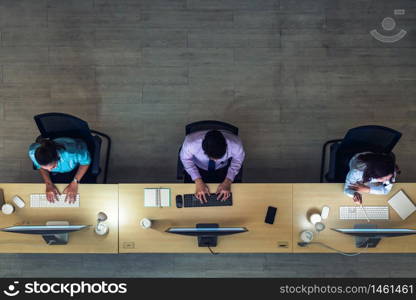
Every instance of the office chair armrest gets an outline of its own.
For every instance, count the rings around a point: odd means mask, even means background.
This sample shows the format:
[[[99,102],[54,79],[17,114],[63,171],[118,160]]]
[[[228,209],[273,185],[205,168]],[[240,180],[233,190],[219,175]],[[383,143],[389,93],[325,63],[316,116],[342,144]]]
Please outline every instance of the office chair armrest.
[[[243,173],[243,165],[242,165],[238,173],[234,179],[234,181],[232,182],[237,183],[242,183]]]
[[[94,175],[98,175],[100,172],[100,161],[101,139],[97,136],[95,136],[93,137],[95,146],[94,147],[94,152],[89,154],[91,155],[91,158],[90,173]]]
[[[110,137],[108,135],[98,131],[94,130],[90,130],[90,132],[98,135],[106,139],[107,141],[107,148],[105,161],[104,172],[103,183],[107,183],[108,172],[109,168],[109,161],[110,157],[111,149],[112,142]]]
[[[324,178],[324,174],[325,170],[324,171],[325,166],[326,154],[327,150],[326,149],[329,144],[331,144],[342,141],[344,139],[333,139],[335,140],[330,140],[324,143],[326,144],[323,145],[322,152],[321,162],[320,177],[320,183],[322,183]]]
[[[177,180],[183,180],[184,178],[184,168],[182,163],[180,159],[180,157],[177,162],[177,174],[176,176]]]

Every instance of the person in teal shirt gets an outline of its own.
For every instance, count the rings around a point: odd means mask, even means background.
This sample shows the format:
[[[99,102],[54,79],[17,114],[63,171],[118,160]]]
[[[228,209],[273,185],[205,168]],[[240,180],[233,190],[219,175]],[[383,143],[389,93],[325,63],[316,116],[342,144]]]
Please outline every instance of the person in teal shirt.
[[[63,137],[52,140],[44,139],[37,143],[30,145],[28,153],[34,165],[39,171],[46,185],[46,193],[48,201],[53,202],[58,200],[57,197],[60,193],[54,184],[59,175],[69,175],[73,174],[73,179],[65,189],[63,193],[67,195],[65,201],[74,202],[78,191],[78,184],[82,179],[87,171],[91,162],[91,158],[86,143],[82,140]]]

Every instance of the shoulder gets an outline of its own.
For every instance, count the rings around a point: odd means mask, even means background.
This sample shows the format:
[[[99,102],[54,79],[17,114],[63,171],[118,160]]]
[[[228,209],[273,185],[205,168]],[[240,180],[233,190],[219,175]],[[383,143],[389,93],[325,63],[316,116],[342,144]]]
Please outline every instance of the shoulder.
[[[52,141],[56,142],[58,144],[65,146],[69,146],[75,144],[76,144],[76,140],[72,138],[64,137],[59,137],[61,138],[57,138]]]
[[[184,143],[186,145],[198,144],[202,144],[202,142],[205,136],[208,131],[199,131],[186,135]]]
[[[30,145],[28,151],[29,156],[32,156],[30,157],[34,156],[34,154],[36,150],[40,145],[41,144],[36,143],[34,143]]]
[[[351,169],[355,169],[359,171],[361,171],[365,170],[366,166],[366,163],[361,161],[359,158],[361,154],[365,154],[368,152],[365,152],[356,154],[351,158],[350,163],[350,167]]]
[[[228,145],[231,145],[235,147],[242,147],[242,142],[240,138],[236,135],[229,132],[221,131],[225,138]]]

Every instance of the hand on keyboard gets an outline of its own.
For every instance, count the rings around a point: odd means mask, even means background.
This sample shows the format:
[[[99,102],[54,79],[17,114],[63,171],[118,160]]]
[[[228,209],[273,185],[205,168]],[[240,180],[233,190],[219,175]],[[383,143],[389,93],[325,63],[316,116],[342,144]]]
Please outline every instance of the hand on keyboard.
[[[75,202],[78,188],[78,186],[77,182],[73,181],[64,189],[63,194],[66,194],[65,201],[66,202],[73,203]]]
[[[205,184],[201,178],[195,180],[196,187],[196,191],[195,196],[201,203],[206,203],[208,202],[207,198],[207,194],[210,194],[208,186]]]
[[[360,193],[356,192],[355,192],[353,196],[353,201],[356,203],[361,205],[362,203],[362,195]]]
[[[216,192],[218,200],[223,201],[227,200],[230,196],[231,192],[231,182],[229,179],[225,179],[224,182],[219,185]]]
[[[59,201],[59,197],[60,193],[59,191],[53,183],[46,183],[46,196],[48,201],[52,203],[56,202],[54,201]]]

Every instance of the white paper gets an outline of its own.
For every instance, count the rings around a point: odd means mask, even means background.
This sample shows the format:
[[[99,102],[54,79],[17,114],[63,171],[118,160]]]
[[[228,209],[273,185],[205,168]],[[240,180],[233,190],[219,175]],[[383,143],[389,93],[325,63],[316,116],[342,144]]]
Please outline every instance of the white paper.
[[[403,220],[405,219],[413,213],[416,209],[415,205],[410,200],[403,191],[400,191],[394,195],[388,202],[391,207],[396,211]]]

